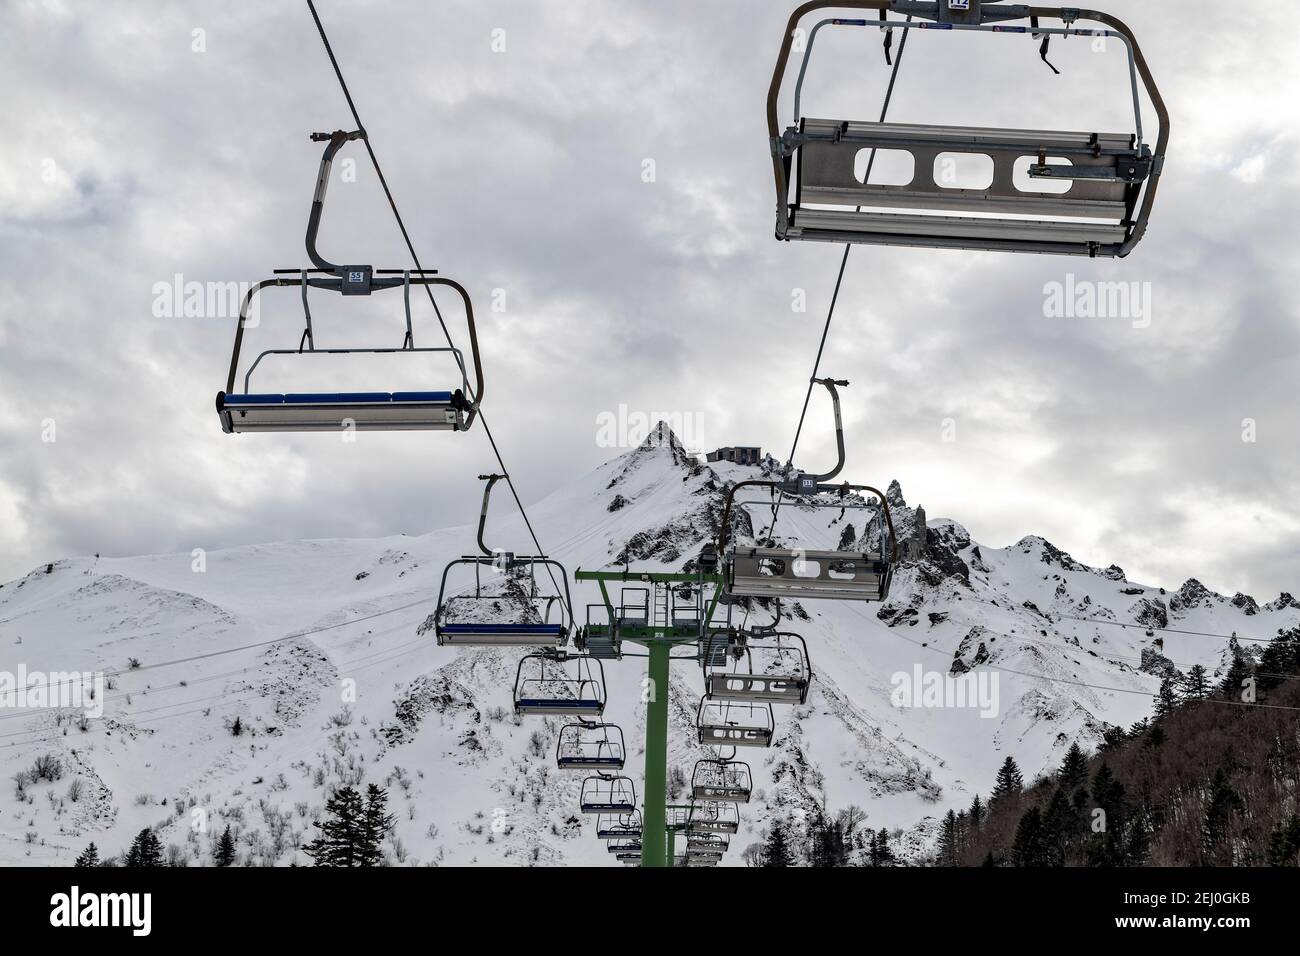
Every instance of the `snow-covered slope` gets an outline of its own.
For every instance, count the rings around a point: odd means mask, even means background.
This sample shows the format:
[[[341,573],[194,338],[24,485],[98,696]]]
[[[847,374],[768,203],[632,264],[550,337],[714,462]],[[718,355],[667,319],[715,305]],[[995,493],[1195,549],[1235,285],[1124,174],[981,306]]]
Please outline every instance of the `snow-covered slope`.
[[[398,820],[390,859],[403,864],[612,864],[576,802],[582,775],[559,772],[552,761],[560,719],[514,717],[511,696],[520,651],[438,648],[428,628],[444,564],[475,547],[471,525],[416,537],[290,542],[208,553],[57,561],[0,587],[0,672],[101,671],[109,675],[100,718],[84,721],[72,710],[0,708],[0,757],[10,779],[47,753],[61,758],[62,777],[5,787],[0,794],[0,863],[67,863],[93,839],[105,856],[121,852],[140,828],[152,825],[177,857],[206,864],[213,840],[231,823],[244,861],[300,864],[330,788],[349,782],[386,785]],[[757,789],[726,862],[733,864],[773,816],[860,805],[871,827],[903,830],[898,848],[925,848],[934,819],[989,789],[998,764],[1012,754],[1029,776],[1055,765],[1072,740],[1095,743],[1105,723],[1126,725],[1149,714],[1161,673],[1197,663],[1221,672],[1230,646],[1219,634],[1264,639],[1300,621],[1300,604],[1286,595],[1268,604],[1217,595],[1191,580],[1175,593],[1129,583],[1120,568],[1088,569],[1039,537],[999,549],[977,545],[955,520],[928,520],[893,484],[887,492],[907,559],[885,606],[813,601],[789,610],[811,651],[815,686],[805,707],[777,707],[777,738],[771,750],[749,752]],[[772,466],[698,465],[665,431],[529,508],[541,541],[569,570],[623,565],[680,570],[714,534],[725,485]],[[984,674],[998,694],[991,717],[971,708],[897,707],[890,701],[896,676],[921,672]],[[817,547],[873,540],[880,530],[871,513],[785,506],[777,529],[780,540]],[[610,720],[624,726],[632,774],[640,785],[643,659],[606,662]],[[687,776],[700,752],[692,731],[702,680],[698,667],[680,662],[673,671],[670,758]],[[502,507],[489,522],[488,542],[527,553],[525,527]],[[573,591],[578,611],[599,598],[584,586]],[[751,516],[760,534],[766,512],[755,507]]]

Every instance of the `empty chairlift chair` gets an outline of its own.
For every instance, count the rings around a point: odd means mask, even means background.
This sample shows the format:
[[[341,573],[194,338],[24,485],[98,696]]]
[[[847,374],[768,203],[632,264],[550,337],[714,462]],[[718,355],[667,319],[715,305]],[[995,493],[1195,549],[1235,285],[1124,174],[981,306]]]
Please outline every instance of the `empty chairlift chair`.
[[[837,467],[823,475],[796,473],[784,480],[750,480],[738,482],[729,489],[725,499],[717,551],[724,556],[724,594],[730,599],[745,597],[885,601],[899,553],[888,501],[883,493],[871,486],[846,483],[830,484],[844,467],[845,451],[837,387],[848,383],[827,378],[814,380],[828,389],[833,402],[838,455]],[[863,551],[829,551],[734,545],[727,550],[736,493],[748,487],[763,487],[800,505],[823,508],[880,510],[879,547]],[[861,491],[875,496],[875,500],[861,498]]]
[[[580,797],[580,808],[583,813],[596,814],[631,814],[636,812],[636,794],[634,781],[630,777],[601,774],[587,777],[583,782]]]
[[[224,433],[350,431],[467,430],[472,424],[483,395],[483,378],[471,300],[465,289],[455,281],[437,276],[435,271],[376,269],[370,265],[338,265],[323,258],[315,248],[333,156],[343,144],[364,134],[340,132],[313,134],[313,139],[326,141],[306,236],[307,253],[314,267],[276,270],[275,277],[255,284],[242,300],[226,387],[217,395],[216,406]],[[253,390],[252,375],[268,356],[297,359],[360,355],[441,355],[455,360],[455,384],[449,384],[450,371],[442,373],[441,386],[402,390],[378,389],[344,391],[336,387],[274,391]],[[378,291],[403,289],[406,330],[399,346],[317,348],[307,291],[312,288],[340,293],[343,297],[369,296]],[[243,341],[254,301],[267,287],[297,287],[300,291],[305,326],[297,348],[268,348],[257,355],[244,374],[241,391],[238,376]],[[464,355],[454,347],[416,347],[410,303],[411,287],[448,287],[461,297],[466,316],[476,385],[471,389]]]
[[[726,836],[718,833],[697,832],[688,834],[687,841],[688,853],[715,853],[720,856],[729,849],[729,841]]]
[[[629,813],[613,813],[601,814],[597,817],[596,830],[597,838],[603,840],[640,840],[642,833],[642,819],[639,811],[633,811]]]
[[[694,803],[691,808],[687,826],[688,839],[691,834],[707,833],[734,834],[738,832],[740,820],[738,806],[733,803],[712,802]]]
[[[772,705],[739,701],[717,700],[705,696],[701,699],[697,712],[698,739],[701,744],[719,747],[770,747],[773,739],[775,725]]]
[[[1135,37],[1122,22],[1104,13],[1076,8],[1044,8],[986,0],[928,3],[905,0],[815,0],[802,6],[791,16],[769,88],[767,118],[777,193],[777,238],[1111,257],[1128,255],[1145,233],[1169,138],[1169,115]],[[803,86],[816,39],[824,27],[928,29],[950,43],[976,32],[1040,39],[1043,61],[1053,37],[1072,36],[1113,39],[1125,48],[1134,127],[1120,132],[1006,129],[815,118],[802,113]],[[879,20],[834,18],[820,20],[808,32],[793,98],[793,125],[779,129],[778,103],[800,18],[815,9],[846,8],[878,11]],[[901,151],[911,156],[914,171],[909,182],[880,185],[859,179],[856,160],[863,150]],[[951,188],[935,177],[936,165],[954,154],[979,155],[991,161],[992,173],[984,188]],[[1158,117],[1160,127],[1154,150],[1145,143],[1139,77]],[[1082,29],[1076,23],[1093,20],[1106,28]],[[909,23],[888,17],[888,13],[916,17]],[[1017,166],[1025,169],[1028,179],[1017,183]],[[1064,191],[1054,188],[1061,180],[1069,185]],[[968,100],[957,92],[954,103]]]
[[[637,838],[636,840],[628,840],[614,841],[609,843],[606,848],[608,853],[615,854],[621,859],[623,855],[630,854],[635,854],[640,855],[642,851],[642,842]]]
[[[567,643],[571,630],[571,598],[567,572],[561,563],[545,556],[525,556],[488,548],[483,538],[492,487],[506,476],[483,475],[479,478],[486,481],[478,527],[479,555],[467,555],[450,562],[444,570],[434,620],[438,645],[463,646],[511,646],[560,647]],[[463,569],[473,569],[473,587],[457,592],[451,590],[448,583],[463,575]],[[490,587],[483,586],[486,575]]]
[[[562,726],[557,742],[556,761],[558,769],[608,772],[622,770],[625,762],[625,744],[621,728],[612,724],[581,722]]]
[[[602,714],[606,703],[603,667],[598,659],[547,651],[524,656],[519,662],[514,690],[515,712],[524,715],[548,715],[597,717]]]
[[[791,632],[749,632],[739,641],[730,642],[731,653],[724,655],[720,664],[716,662],[718,655],[710,652],[705,661],[705,692],[712,698],[760,702],[802,704],[806,702],[811,678],[811,673],[806,643],[800,636]]]
[[[731,760],[705,758],[697,761],[692,773],[691,786],[692,796],[695,800],[721,802],[748,803],[752,793],[752,775],[748,763]]]

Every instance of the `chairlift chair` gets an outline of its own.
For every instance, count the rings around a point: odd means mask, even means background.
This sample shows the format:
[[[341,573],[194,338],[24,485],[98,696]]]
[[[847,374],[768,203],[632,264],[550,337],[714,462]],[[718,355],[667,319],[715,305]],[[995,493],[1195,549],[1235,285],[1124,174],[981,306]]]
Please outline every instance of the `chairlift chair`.
[[[345,143],[365,137],[361,131],[311,134],[314,141],[326,141],[306,235],[306,251],[314,267],[275,270],[275,277],[255,284],[242,300],[226,387],[216,396],[216,407],[224,433],[271,432],[466,430],[471,427],[483,395],[483,376],[472,307],[468,292],[456,281],[436,275],[436,270],[377,269],[370,265],[339,265],[326,260],[315,248],[333,157]],[[269,392],[252,388],[252,375],[267,356],[296,357],[360,354],[449,354],[455,361],[460,379],[454,386],[421,390],[313,391]],[[337,292],[344,296],[368,296],[380,290],[403,289],[406,331],[400,346],[317,348],[308,299],[309,288]],[[298,348],[264,349],[245,371],[240,391],[238,377],[243,341],[255,297],[271,287],[299,287],[305,324]],[[475,383],[471,390],[465,359],[460,350],[452,347],[416,347],[410,303],[411,286],[450,288],[461,297],[466,316]]]
[[[750,632],[742,642],[732,644],[733,651],[721,665],[706,666],[705,679],[706,693],[713,698],[760,702],[805,704],[812,679],[806,642],[797,633],[772,631],[759,634]]]
[[[596,835],[599,840],[641,839],[643,826],[640,811],[635,810],[630,813],[617,813],[601,814],[597,817],[596,828]]]
[[[643,850],[640,838],[633,840],[619,840],[608,843],[606,847],[607,852],[613,854],[624,854],[633,853],[640,854]]]
[[[748,803],[752,793],[752,774],[748,763],[733,760],[704,758],[696,762],[691,779],[692,795],[695,800],[740,803]]]
[[[579,722],[565,725],[561,728],[556,747],[556,762],[559,769],[609,772],[623,770],[626,754],[623,733],[619,725],[602,723]]]
[[[693,804],[690,811],[687,827],[688,838],[691,833],[713,833],[734,834],[738,832],[740,820],[738,806],[734,803],[707,801]]]
[[[514,690],[515,711],[520,714],[598,717],[603,713],[606,701],[603,667],[598,659],[549,650],[524,656],[519,662]]]
[[[717,552],[725,557],[723,593],[730,599],[743,597],[883,601],[888,596],[889,584],[899,555],[888,501],[883,493],[870,486],[847,483],[829,484],[845,466],[845,447],[837,386],[846,386],[848,382],[827,378],[812,380],[828,389],[833,403],[838,454],[837,466],[826,474],[815,475],[800,472],[782,480],[753,479],[736,483],[726,493]],[[863,552],[823,551],[735,545],[728,551],[728,538],[736,494],[746,487],[762,487],[805,504],[843,509],[876,507],[874,502],[862,503],[848,496],[864,491],[874,495],[884,519],[879,550]],[[835,496],[830,500],[810,500],[822,495]]]
[[[722,747],[770,747],[774,736],[775,723],[771,704],[728,700],[717,700],[706,696],[701,699],[697,712],[698,739],[701,744]]]
[[[598,774],[584,778],[580,795],[580,812],[591,814],[630,814],[636,811],[636,794],[634,781],[629,776]]]
[[[687,865],[715,865],[721,862],[724,856],[723,852],[719,851],[704,849],[699,850],[689,849],[687,853]]]
[[[724,835],[716,833],[702,832],[688,834],[687,841],[688,853],[699,853],[704,852],[722,854],[729,850],[729,839]]]
[[[1075,8],[1034,7],[991,0],[813,0],[798,7],[789,20],[770,85],[766,110],[777,197],[776,237],[781,240],[807,240],[1111,257],[1126,256],[1144,236],[1169,140],[1169,114],[1136,39],[1125,24],[1108,14]],[[862,27],[887,31],[886,51],[894,28],[935,30],[953,39],[975,32],[1025,36],[1043,40],[1039,51],[1044,62],[1053,37],[1106,37],[1122,42],[1126,52],[1134,121],[1133,131],[1111,132],[982,128],[814,118],[802,112],[803,83],[818,34],[825,27]],[[823,18],[808,30],[794,95],[793,123],[783,131],[779,128],[778,100],[801,17],[827,7],[878,11],[879,19]],[[862,150],[894,150],[911,154],[915,171],[910,183],[890,185],[860,181],[855,161]],[[987,156],[994,167],[986,188],[951,188],[936,180],[935,165],[945,153]],[[1138,77],[1156,111],[1160,127],[1154,151],[1145,141]],[[1028,185],[1016,184],[1017,165],[1027,168]],[[1075,25],[1087,19],[1107,28],[1086,30]],[[1070,183],[1064,192],[1053,189],[1057,180]],[[908,22],[888,18],[889,13],[908,15]],[[1010,25],[1012,20],[1028,20],[1028,25]]]
[[[572,625],[572,605],[568,573],[561,563],[544,555],[532,556],[491,549],[485,544],[484,534],[491,492],[496,482],[506,479],[504,475],[479,475],[485,482],[477,538],[481,554],[463,556],[448,563],[443,572],[434,620],[437,644],[448,646],[507,646],[560,647],[567,643]],[[473,610],[490,612],[512,602],[526,606],[526,612],[506,620],[452,620],[460,611]],[[472,592],[449,593],[448,583],[457,568],[473,568],[474,583]],[[504,575],[508,588],[513,585],[516,593],[484,593],[483,574],[486,568],[491,575]],[[544,571],[542,586],[550,582],[549,594],[539,588],[539,571]]]

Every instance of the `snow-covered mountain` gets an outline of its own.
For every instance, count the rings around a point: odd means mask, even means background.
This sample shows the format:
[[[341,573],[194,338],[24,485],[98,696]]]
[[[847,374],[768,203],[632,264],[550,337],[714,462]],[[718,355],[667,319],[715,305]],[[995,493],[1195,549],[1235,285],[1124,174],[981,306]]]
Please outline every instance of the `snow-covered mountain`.
[[[227,823],[238,836],[241,861],[301,864],[330,787],[361,782],[387,786],[398,821],[389,856],[397,864],[613,864],[576,805],[581,776],[556,770],[553,755],[561,719],[514,716],[511,691],[521,650],[438,648],[429,628],[445,563],[475,549],[473,525],[413,537],[285,542],[206,553],[55,561],[0,587],[0,672],[104,671],[103,715],[84,721],[75,710],[0,708],[0,755],[9,778],[51,753],[60,759],[60,779],[17,782],[0,793],[0,863],[66,864],[93,839],[105,856],[122,852],[141,827],[153,826],[175,857],[202,864]],[[892,483],[887,492],[906,559],[886,605],[810,601],[786,610],[810,648],[815,682],[806,706],[778,707],[775,745],[741,755],[753,766],[755,791],[725,862],[734,865],[771,818],[858,804],[872,827],[898,830],[897,849],[907,856],[926,852],[937,817],[990,790],[997,766],[1010,754],[1029,776],[1054,766],[1074,739],[1094,746],[1106,723],[1126,725],[1148,715],[1161,675],[1199,663],[1221,673],[1235,632],[1246,648],[1300,622],[1300,603],[1285,594],[1271,603],[1214,594],[1192,579],[1175,592],[1131,583],[1120,568],[1090,569],[1038,536],[999,549],[979,544],[953,519],[930,520]],[[699,463],[663,428],[645,442],[528,509],[543,543],[566,567],[680,569],[714,536],[726,484],[774,467]],[[880,526],[874,513],[786,505],[777,528],[779,540],[816,548],[874,541]],[[897,676],[975,674],[996,692],[996,709],[894,706]],[[643,659],[605,663],[610,719],[626,731],[630,774],[641,784]],[[701,752],[692,730],[703,678],[697,665],[673,665],[669,759],[687,775]],[[527,553],[523,522],[502,507],[489,521],[488,542]],[[595,588],[574,585],[574,606],[580,610],[599,599]],[[766,510],[753,508],[753,529],[763,535]]]

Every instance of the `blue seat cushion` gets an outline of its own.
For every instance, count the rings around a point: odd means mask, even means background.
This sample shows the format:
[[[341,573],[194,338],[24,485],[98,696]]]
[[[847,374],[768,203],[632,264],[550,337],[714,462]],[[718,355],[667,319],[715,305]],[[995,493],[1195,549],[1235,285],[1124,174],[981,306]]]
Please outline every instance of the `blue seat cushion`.
[[[518,707],[563,707],[573,709],[598,709],[601,705],[599,701],[591,700],[577,700],[570,698],[557,698],[553,699],[535,698],[523,698],[516,703]]]
[[[331,405],[388,403],[392,401],[390,393],[381,392],[371,393],[294,393],[285,395],[285,403],[290,405],[327,404]]]
[[[225,399],[226,404],[253,405],[284,404],[284,394],[249,394],[247,395],[228,395]]]
[[[557,624],[447,624],[439,626],[442,633],[461,634],[519,633],[532,634],[553,634],[558,636],[562,631],[562,626]]]
[[[449,404],[453,399],[453,392],[431,392],[415,391],[413,392],[398,392],[392,393],[392,400],[396,403],[428,403]]]
[[[453,401],[453,392],[419,392],[298,393],[280,394],[231,394],[224,397],[225,406],[276,405],[333,405],[388,404],[392,403],[449,404]]]

